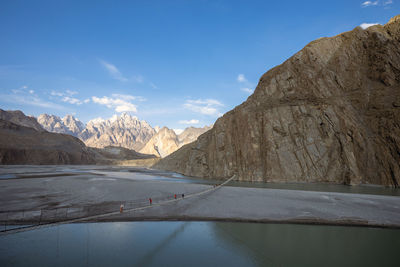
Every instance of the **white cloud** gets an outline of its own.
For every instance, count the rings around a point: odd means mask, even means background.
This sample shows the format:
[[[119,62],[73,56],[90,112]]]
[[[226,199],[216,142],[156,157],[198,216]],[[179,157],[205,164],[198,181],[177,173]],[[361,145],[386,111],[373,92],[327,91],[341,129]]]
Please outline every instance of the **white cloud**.
[[[189,124],[187,125],[192,124],[198,124],[199,122],[199,120],[193,119],[191,120],[180,120],[179,123],[182,124]]]
[[[197,100],[187,100],[185,104],[183,106],[187,109],[188,109],[197,113],[200,113],[206,115],[219,115],[221,114],[218,109],[220,107],[224,106],[222,103],[217,100],[213,99],[207,99],[205,100],[199,99]]]
[[[84,103],[88,103],[90,101],[82,100],[81,100],[75,97],[72,97],[77,94],[78,94],[78,92],[67,89],[63,92],[55,91],[51,91],[50,95],[58,98],[63,102],[76,105],[80,105]]]
[[[99,60],[99,61],[106,70],[108,71],[112,78],[113,78],[120,81],[125,82],[129,80],[122,75],[122,74],[115,65],[112,64],[103,60]]]
[[[137,110],[136,105],[135,105],[129,101],[134,100],[134,96],[124,95],[119,95],[122,96],[126,96],[121,98],[115,97],[115,93],[113,97],[109,97],[105,96],[101,98],[94,96],[92,97],[92,101],[97,104],[104,105],[109,108],[115,109],[116,112],[137,112]]]
[[[112,97],[122,99],[126,101],[131,101],[135,100],[143,102],[144,101],[146,101],[146,99],[140,96],[135,96],[123,94],[112,94]]]
[[[82,102],[87,103],[91,102],[90,101],[90,99],[86,99]]]
[[[251,94],[255,91],[253,89],[247,88],[241,88],[242,91],[248,93],[249,94]]]
[[[34,94],[36,92],[33,90],[29,90],[30,95],[31,94]]]
[[[384,3],[385,7],[386,5],[390,5],[394,3],[393,2],[392,0],[387,0],[389,1],[385,1]]]
[[[78,94],[78,92],[67,89],[66,92],[66,94],[70,95],[70,96]]]
[[[61,97],[64,96],[64,93],[53,91],[52,90],[50,94],[53,96],[57,96]]]
[[[239,74],[237,78],[237,81],[240,82],[247,82],[247,80],[244,74]]]
[[[363,23],[359,26],[363,29],[366,29],[370,27],[375,25],[379,25],[379,23]]]
[[[80,105],[84,102],[80,100],[79,99],[67,96],[66,96],[62,98],[62,101],[65,102],[72,104]]]
[[[180,134],[185,130],[181,129],[173,129],[173,131],[178,135]]]
[[[362,7],[377,6],[379,3],[379,1],[366,1],[361,4]]]
[[[13,94],[0,94],[0,99],[7,102],[15,104],[20,104],[25,105],[36,106],[44,108],[46,108],[63,109],[63,107],[54,103],[46,101],[42,99],[33,93],[29,92],[34,90],[27,91],[19,89],[13,89],[15,90],[11,90]]]

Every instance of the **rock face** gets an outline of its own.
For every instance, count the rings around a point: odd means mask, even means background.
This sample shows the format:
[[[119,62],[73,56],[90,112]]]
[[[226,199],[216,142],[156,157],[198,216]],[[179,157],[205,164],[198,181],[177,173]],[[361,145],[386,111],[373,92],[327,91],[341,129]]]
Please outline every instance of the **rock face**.
[[[211,129],[211,127],[210,126],[206,126],[202,128],[190,127],[186,128],[182,133],[178,135],[178,139],[180,146],[180,147],[187,144],[191,143],[197,140],[198,137],[202,134]]]
[[[158,163],[155,167],[179,172],[187,175],[214,178],[231,177],[234,173],[243,181],[286,182],[328,182],[346,184],[378,184],[397,187],[400,182],[400,16],[396,16],[384,26],[378,25],[365,30],[358,28],[331,38],[322,38],[312,42],[299,52],[282,64],[272,69],[262,76],[254,93],[243,103],[217,120],[213,128],[199,137],[197,141],[183,147]]]
[[[83,123],[71,115],[66,115],[62,120],[59,116],[45,114],[41,114],[37,119],[38,123],[45,129],[50,132],[69,134],[78,137],[79,134],[83,131],[85,127]]]
[[[88,148],[95,153],[96,157],[96,162],[99,163],[107,164],[111,163],[112,165],[112,161],[119,160],[130,160],[145,159],[149,159],[156,158],[156,156],[155,155],[151,155],[143,154],[136,152],[137,151],[126,149],[128,148],[119,147],[107,146],[109,147],[99,148]]]
[[[45,131],[42,127],[36,120],[34,117],[24,116],[26,115],[22,112],[18,110],[14,111],[5,111],[1,109],[0,110],[0,119],[14,123],[20,125],[27,127],[31,127],[40,132]]]
[[[72,134],[73,135],[77,137],[81,131],[82,132],[85,128],[85,125],[78,119],[71,115],[66,115],[62,120],[63,124],[67,127]]]
[[[101,148],[108,146],[119,146],[138,151],[145,145],[156,132],[146,121],[140,121],[137,117],[124,113],[120,116],[114,115],[113,117],[107,120],[100,119],[95,119],[88,122],[85,129],[79,134],[79,138],[84,141],[87,146]]]
[[[148,154],[152,154],[157,156],[158,157],[164,157],[175,151],[179,148],[179,144],[178,137],[174,131],[173,130],[166,127],[164,127],[158,131],[147,143],[140,151],[141,153]]]
[[[166,127],[164,127],[155,134],[147,143],[140,152],[146,154],[150,154],[155,155],[162,158],[167,156],[181,147],[196,140],[198,136],[212,128],[207,126],[203,128],[187,127],[182,133],[178,135],[172,130]]]
[[[16,120],[14,115],[17,114],[18,119],[22,121],[30,120],[30,118],[25,116],[22,112],[8,112],[9,120],[0,119],[0,164],[90,164],[95,163],[94,156],[86,147],[82,141],[70,135],[53,133],[42,130],[39,131],[33,128],[14,123]]]

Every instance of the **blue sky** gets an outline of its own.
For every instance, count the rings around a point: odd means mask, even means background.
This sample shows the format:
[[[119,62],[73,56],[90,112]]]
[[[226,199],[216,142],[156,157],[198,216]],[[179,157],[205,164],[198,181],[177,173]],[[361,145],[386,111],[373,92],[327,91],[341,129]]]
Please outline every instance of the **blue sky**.
[[[246,1],[150,1],[32,1],[4,0],[0,3],[0,109],[18,109],[35,116],[45,113],[61,116],[71,113],[84,122],[97,117],[107,118],[125,111],[147,121],[153,126],[157,125],[180,129],[190,126],[200,126],[212,124],[219,116],[245,101],[255,87],[261,75],[273,67],[280,64],[311,41],[320,37],[332,36],[352,29],[364,23],[385,23],[392,17],[400,13],[400,0],[370,1]]]

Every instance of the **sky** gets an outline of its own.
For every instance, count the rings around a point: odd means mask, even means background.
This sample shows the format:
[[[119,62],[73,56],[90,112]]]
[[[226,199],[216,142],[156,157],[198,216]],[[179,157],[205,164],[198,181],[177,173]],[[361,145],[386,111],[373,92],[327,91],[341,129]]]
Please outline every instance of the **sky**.
[[[181,129],[191,126],[200,127],[214,123],[219,116],[245,101],[255,88],[261,75],[290,57],[311,41],[321,37],[330,37],[359,26],[366,27],[377,23],[384,24],[393,16],[400,14],[400,0],[368,1],[347,0],[327,1],[232,1],[183,0],[155,1],[77,1],[67,0],[36,1],[1,0],[0,8],[0,108],[7,110],[21,110],[28,115],[52,114],[62,117],[70,113],[85,123],[94,118],[109,118],[113,115],[126,112],[148,122],[153,126],[166,126],[173,129]]]

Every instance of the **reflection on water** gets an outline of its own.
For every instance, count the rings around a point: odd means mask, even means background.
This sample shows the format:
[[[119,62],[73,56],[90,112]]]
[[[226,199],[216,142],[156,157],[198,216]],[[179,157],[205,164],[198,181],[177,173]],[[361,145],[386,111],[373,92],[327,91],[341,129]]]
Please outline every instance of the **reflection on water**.
[[[4,236],[0,236],[0,266],[398,266],[397,251],[400,244],[400,230],[346,227],[274,224],[232,223],[216,222],[115,222],[113,223],[93,223],[64,225]]]

